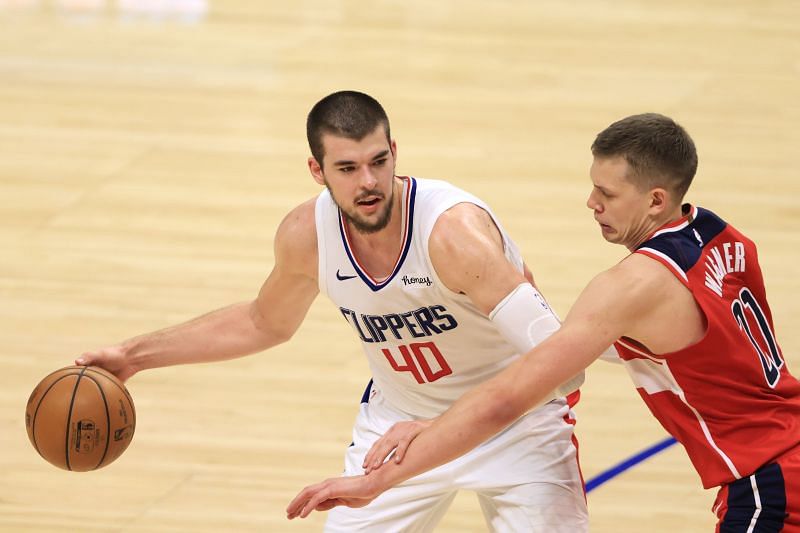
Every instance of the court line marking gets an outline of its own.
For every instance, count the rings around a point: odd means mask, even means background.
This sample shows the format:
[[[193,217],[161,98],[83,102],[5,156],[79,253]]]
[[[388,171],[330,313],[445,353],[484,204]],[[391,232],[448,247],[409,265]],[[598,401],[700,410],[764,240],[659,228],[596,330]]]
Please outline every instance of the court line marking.
[[[585,485],[586,494],[612,479],[623,473],[639,463],[664,450],[678,442],[672,437],[668,437],[649,447],[621,462],[605,470],[588,480]]]

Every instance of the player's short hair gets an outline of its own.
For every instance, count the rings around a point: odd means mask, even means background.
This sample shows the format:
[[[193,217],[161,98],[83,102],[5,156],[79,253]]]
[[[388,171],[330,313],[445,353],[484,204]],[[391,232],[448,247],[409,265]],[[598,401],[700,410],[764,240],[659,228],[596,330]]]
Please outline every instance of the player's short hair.
[[[598,134],[591,147],[593,156],[601,158],[622,157],[627,161],[631,171],[628,179],[641,188],[663,187],[675,193],[680,202],[689,188],[697,169],[698,158],[694,142],[686,131],[672,119],[656,113],[646,113],[627,117],[612,124]]]
[[[384,128],[387,140],[390,140],[390,129],[388,117],[380,103],[369,95],[360,92],[347,90],[333,93],[320,100],[310,111],[307,120],[307,136],[310,149],[313,156],[321,166],[324,155],[324,148],[322,142],[323,134],[330,134],[358,141],[370,134],[381,124]]]

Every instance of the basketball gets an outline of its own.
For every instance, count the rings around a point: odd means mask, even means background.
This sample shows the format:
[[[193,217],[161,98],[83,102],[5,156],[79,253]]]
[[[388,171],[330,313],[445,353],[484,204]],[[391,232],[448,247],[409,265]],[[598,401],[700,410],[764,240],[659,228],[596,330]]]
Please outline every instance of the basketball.
[[[98,367],[70,366],[53,372],[40,381],[31,394],[27,402],[25,419],[28,436],[34,448],[45,460],[62,469],[73,471],[91,471],[106,466],[118,458],[132,441],[136,421],[133,401],[125,386],[112,374]]]

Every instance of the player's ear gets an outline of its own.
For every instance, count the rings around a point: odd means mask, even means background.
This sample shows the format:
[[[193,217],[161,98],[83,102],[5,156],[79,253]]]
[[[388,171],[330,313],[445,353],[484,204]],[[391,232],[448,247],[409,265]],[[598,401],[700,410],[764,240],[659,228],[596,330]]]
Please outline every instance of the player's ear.
[[[664,188],[658,187],[650,190],[650,209],[653,210],[653,214],[660,214],[667,209],[669,197],[667,192]]]
[[[325,185],[325,179],[322,170],[321,166],[313,156],[308,158],[308,166],[311,174],[314,179],[317,183],[321,185]]]
[[[393,138],[390,142],[390,149],[392,156],[392,171],[393,175],[396,175],[397,152],[397,147],[396,142]]]

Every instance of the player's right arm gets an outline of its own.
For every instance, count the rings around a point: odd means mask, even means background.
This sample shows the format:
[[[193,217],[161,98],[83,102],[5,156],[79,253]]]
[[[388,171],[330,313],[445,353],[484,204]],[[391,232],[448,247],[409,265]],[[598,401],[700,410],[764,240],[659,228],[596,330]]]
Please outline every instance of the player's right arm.
[[[561,328],[495,376],[466,393],[427,427],[417,431],[401,462],[389,461],[368,475],[333,478],[305,488],[287,507],[287,518],[305,517],[314,510],[326,510],[338,505],[363,506],[389,488],[414,476],[457,458],[509,425],[543,399],[557,386],[593,362],[618,338],[638,332],[669,304],[673,287],[664,281],[663,276],[672,276],[665,269],[648,258],[628,260],[599,275],[585,288],[567,316]],[[654,265],[642,268],[641,261],[648,261]],[[637,334],[635,338],[648,338]]]
[[[313,198],[291,211],[284,219],[277,230],[274,243],[275,257],[274,267],[254,300],[235,304],[209,313],[178,325],[132,338],[116,345],[85,353],[75,360],[76,364],[100,366],[112,372],[124,381],[140,370],[182,364],[219,361],[235,358],[261,351],[286,341],[297,331],[318,292],[317,271],[318,260],[317,241],[314,217],[315,200]]]
[[[611,269],[595,277],[583,291],[569,312],[561,328],[493,378],[470,390],[430,424],[419,430],[406,447],[405,457],[396,457],[371,475],[380,492],[387,488],[462,455],[504,428],[539,402],[559,383],[585,368],[602,355],[613,342],[624,336],[631,336],[648,344],[657,343],[660,335],[675,336],[663,333],[663,317],[666,312],[678,313],[675,303],[676,293],[683,290],[671,274],[659,264],[646,257],[634,254]]]

